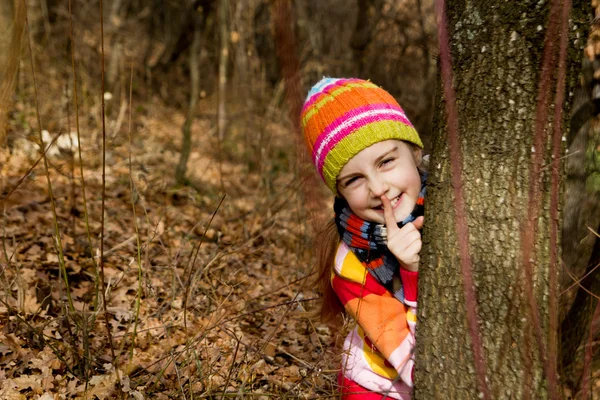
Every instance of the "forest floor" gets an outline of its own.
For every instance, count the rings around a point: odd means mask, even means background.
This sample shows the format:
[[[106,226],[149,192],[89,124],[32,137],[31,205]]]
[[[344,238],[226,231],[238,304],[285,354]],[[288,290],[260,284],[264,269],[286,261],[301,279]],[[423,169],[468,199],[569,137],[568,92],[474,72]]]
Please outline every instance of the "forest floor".
[[[184,113],[155,99],[133,105],[132,124],[129,128],[127,97],[120,102],[105,95],[108,111],[104,208],[104,285],[99,285],[102,224],[102,120],[82,116],[81,143],[91,246],[88,239],[75,135],[63,134],[47,153],[52,189],[50,194],[43,159],[29,172],[29,168],[41,157],[34,140],[39,133],[31,90],[18,101],[10,123],[18,139],[11,144],[12,151],[2,150],[1,176],[4,204],[0,282],[0,399],[117,398],[326,398],[335,392],[337,357],[334,350],[339,337],[327,327],[313,323],[303,312],[315,304],[310,275],[314,258],[299,180],[295,171],[292,130],[276,110],[258,124],[263,136],[260,145],[248,150],[240,133],[248,121],[230,125],[229,138],[220,147],[215,139],[214,112],[200,115],[192,126],[194,141],[188,167],[189,186],[177,186],[174,177],[179,154]],[[42,107],[42,127],[51,137],[61,132],[75,131],[75,112]],[[99,100],[87,115],[100,115]],[[198,109],[215,109],[207,99]],[[102,286],[108,313],[102,312]],[[60,246],[56,240],[56,225],[60,234]]]

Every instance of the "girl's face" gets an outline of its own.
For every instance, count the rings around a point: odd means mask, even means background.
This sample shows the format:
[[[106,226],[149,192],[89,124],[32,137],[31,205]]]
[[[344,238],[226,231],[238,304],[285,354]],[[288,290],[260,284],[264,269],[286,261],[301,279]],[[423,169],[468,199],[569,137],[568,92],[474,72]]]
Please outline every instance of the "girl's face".
[[[342,169],[337,180],[338,193],[347,201],[352,211],[362,219],[378,223],[385,223],[381,196],[385,195],[390,200],[397,223],[406,218],[413,210],[416,204],[421,187],[421,182],[413,150],[405,142],[397,140],[386,140],[372,145],[354,156]]]

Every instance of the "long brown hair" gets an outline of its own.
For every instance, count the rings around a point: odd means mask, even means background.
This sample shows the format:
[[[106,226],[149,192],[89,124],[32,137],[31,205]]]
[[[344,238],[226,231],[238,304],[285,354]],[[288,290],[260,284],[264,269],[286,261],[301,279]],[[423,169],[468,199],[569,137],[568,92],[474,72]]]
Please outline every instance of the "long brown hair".
[[[316,248],[316,258],[317,256],[316,271],[317,274],[313,282],[316,287],[320,290],[321,296],[319,307],[312,315],[315,319],[320,319],[321,322],[327,323],[335,327],[339,327],[342,322],[341,316],[344,314],[344,308],[333,288],[331,284],[331,275],[333,270],[336,254],[340,243],[340,239],[334,217],[325,224],[321,231],[317,233]],[[419,172],[423,174],[422,152],[421,148],[410,142],[405,142],[410,148]]]
[[[335,221],[332,217],[325,225],[321,231],[317,234],[316,247],[316,258],[317,256],[316,271],[317,274],[314,280],[315,286],[320,290],[321,296],[319,307],[312,315],[324,322],[338,327],[341,323],[340,316],[344,313],[344,308],[333,288],[331,284],[331,276],[340,239]]]

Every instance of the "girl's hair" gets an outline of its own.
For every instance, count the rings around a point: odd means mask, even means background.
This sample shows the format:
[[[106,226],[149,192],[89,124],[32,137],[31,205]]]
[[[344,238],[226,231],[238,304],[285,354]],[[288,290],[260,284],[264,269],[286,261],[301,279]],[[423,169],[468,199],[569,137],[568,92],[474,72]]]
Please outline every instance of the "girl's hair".
[[[316,244],[316,255],[317,259],[316,270],[317,274],[314,281],[315,286],[321,291],[321,298],[319,307],[312,316],[317,317],[323,322],[336,326],[341,324],[340,317],[344,313],[344,308],[338,297],[331,286],[331,276],[340,239],[334,217],[326,223],[324,227],[318,234]]]
[[[340,239],[336,224],[335,219],[331,219],[317,235],[316,246],[316,253],[317,259],[316,270],[317,274],[314,281],[314,285],[321,291],[321,299],[319,307],[312,316],[318,318],[322,322],[337,326],[341,325],[341,317],[344,312],[344,308],[338,297],[331,286],[331,276]],[[422,151],[420,147],[410,142],[405,142],[410,148],[419,172],[423,174],[422,165]]]

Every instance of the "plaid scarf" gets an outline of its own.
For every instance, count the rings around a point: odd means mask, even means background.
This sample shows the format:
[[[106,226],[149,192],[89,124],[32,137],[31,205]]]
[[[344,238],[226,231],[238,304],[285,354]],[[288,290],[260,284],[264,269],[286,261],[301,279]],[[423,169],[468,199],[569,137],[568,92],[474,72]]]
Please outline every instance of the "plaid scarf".
[[[336,196],[334,206],[336,224],[341,238],[350,248],[374,278],[394,295],[399,301],[404,302],[404,292],[402,286],[394,290],[393,277],[399,275],[399,263],[397,259],[387,248],[387,235],[385,225],[364,220],[360,218],[353,213],[345,200]],[[421,173],[421,190],[414,209],[404,220],[398,223],[399,228],[413,221],[424,213],[424,199],[426,191],[426,173]]]

